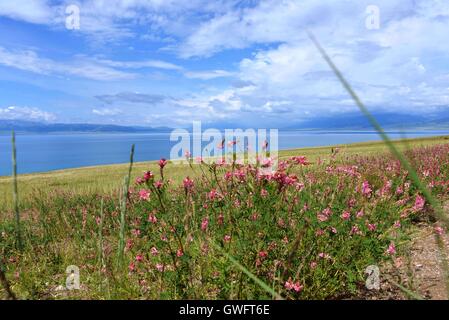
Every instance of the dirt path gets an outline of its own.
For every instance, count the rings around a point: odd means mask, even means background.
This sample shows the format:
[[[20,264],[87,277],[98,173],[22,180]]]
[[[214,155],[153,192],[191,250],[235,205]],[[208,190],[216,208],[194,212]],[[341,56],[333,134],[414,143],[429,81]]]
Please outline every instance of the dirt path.
[[[412,240],[403,256],[396,258],[395,261],[386,266],[380,268],[381,272],[380,277],[381,282],[379,290],[368,290],[361,287],[361,293],[362,299],[416,299],[399,288],[397,284],[399,284],[425,299],[434,300],[445,300],[449,299],[446,283],[449,279],[449,275],[444,271],[441,252],[438,245],[434,229],[435,226],[425,222],[421,222],[416,225],[416,230],[411,236]],[[449,236],[447,232],[441,236],[443,253],[449,263]],[[449,202],[445,203],[445,211],[449,213]]]
[[[433,227],[428,225],[424,226],[420,226],[419,230],[410,247],[410,257],[405,261],[404,266],[400,268],[404,283],[409,283],[410,287],[424,298],[435,300],[448,299],[446,286],[445,273],[442,262],[441,254],[438,246]],[[441,236],[442,241],[444,245],[443,251],[448,258],[449,256],[449,238],[446,234]]]

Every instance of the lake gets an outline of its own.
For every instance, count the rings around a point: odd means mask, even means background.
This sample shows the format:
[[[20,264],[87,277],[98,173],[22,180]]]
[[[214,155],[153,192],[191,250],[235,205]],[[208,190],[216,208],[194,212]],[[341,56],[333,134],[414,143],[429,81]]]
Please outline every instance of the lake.
[[[75,134],[18,134],[16,138],[17,151],[18,173],[25,173],[42,172],[61,169],[108,164],[125,163],[129,161],[129,154],[132,143],[136,145],[135,156],[135,161],[141,161],[156,160],[162,157],[169,158],[170,150],[177,142],[170,142],[169,133],[140,133],[136,134],[112,133],[77,133]],[[279,149],[286,149],[315,146],[324,146],[338,144],[380,140],[379,134],[372,132],[348,132],[302,131],[279,131]],[[0,135],[0,176],[11,175],[11,137],[7,135]],[[449,134],[449,131],[418,131],[405,133],[390,132],[389,135],[392,139],[432,136]]]

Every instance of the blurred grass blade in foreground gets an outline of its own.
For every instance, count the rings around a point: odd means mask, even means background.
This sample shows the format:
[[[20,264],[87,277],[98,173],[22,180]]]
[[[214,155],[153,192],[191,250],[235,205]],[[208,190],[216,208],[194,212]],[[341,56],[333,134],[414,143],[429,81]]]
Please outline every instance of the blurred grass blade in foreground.
[[[131,174],[132,170],[135,145],[133,144],[131,148],[130,157],[130,162],[127,176],[125,176],[123,186],[123,193],[121,198],[120,211],[121,211],[120,218],[120,232],[119,239],[118,254],[117,252],[118,259],[117,264],[119,268],[120,268],[123,261],[123,257],[125,244],[125,240],[126,218],[126,212],[127,204]]]
[[[13,191],[13,203],[15,216],[16,240],[16,245],[18,250],[22,250],[23,248],[22,236],[21,233],[20,218],[18,198],[17,172],[16,146],[15,132],[12,130],[12,163],[13,171],[12,175]]]

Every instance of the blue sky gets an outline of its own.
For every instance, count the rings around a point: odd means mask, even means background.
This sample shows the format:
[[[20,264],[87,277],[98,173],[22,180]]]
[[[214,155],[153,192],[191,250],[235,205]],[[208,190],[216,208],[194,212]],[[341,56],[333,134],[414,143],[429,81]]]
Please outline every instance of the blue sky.
[[[186,126],[195,119],[208,123],[232,123],[237,125],[277,127],[310,119],[357,110],[304,33],[305,28],[312,31],[330,54],[371,110],[419,114],[437,113],[446,110],[449,104],[449,0],[326,0],[269,0],[265,1],[245,0],[85,0],[81,1],[19,0],[0,0],[0,119],[17,119],[53,122],[76,122],[155,126]],[[79,29],[67,29],[66,22],[71,15],[65,11],[70,4],[79,8]],[[374,13],[379,22],[379,27],[368,24]],[[375,5],[379,14],[369,9],[368,5]]]

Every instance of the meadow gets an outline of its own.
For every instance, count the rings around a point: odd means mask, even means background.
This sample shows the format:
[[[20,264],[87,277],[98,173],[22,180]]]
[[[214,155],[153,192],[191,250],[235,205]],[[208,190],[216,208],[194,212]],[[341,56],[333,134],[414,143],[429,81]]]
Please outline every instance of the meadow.
[[[20,299],[250,299],[337,299],[358,297],[365,290],[366,268],[371,265],[380,267],[396,261],[410,241],[415,223],[425,221],[439,234],[446,232],[433,215],[433,209],[411,179],[410,174],[381,141],[346,145],[280,151],[277,171],[268,174],[263,168],[270,165],[265,162],[252,165],[218,161],[211,164],[188,158],[189,164],[177,165],[165,160],[141,163],[83,168],[18,176],[21,243],[19,247],[14,219],[11,177],[1,177],[0,251],[6,278],[0,290],[0,295],[7,297],[6,287]],[[403,152],[434,197],[440,201],[446,201],[449,191],[449,136],[398,141],[393,144]],[[66,267],[76,265],[80,273],[80,290],[66,290]],[[406,293],[408,285],[397,280]]]

